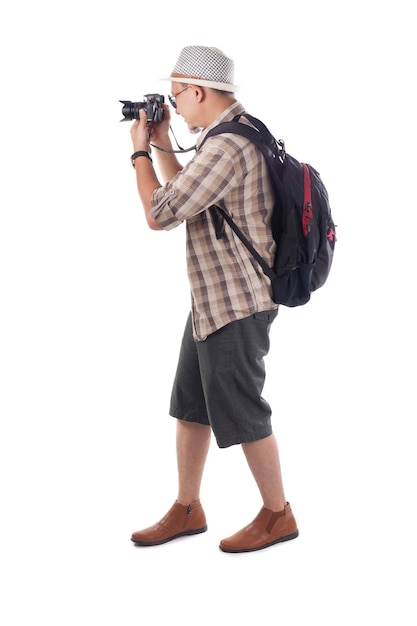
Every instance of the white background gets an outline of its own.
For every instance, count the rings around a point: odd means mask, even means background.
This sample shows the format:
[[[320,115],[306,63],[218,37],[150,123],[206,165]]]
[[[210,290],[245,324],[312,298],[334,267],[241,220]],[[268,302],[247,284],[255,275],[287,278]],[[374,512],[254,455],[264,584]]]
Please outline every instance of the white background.
[[[6,626],[33,624],[71,626],[185,623],[259,623],[342,625],[397,624],[415,626],[415,414],[415,179],[415,20],[411,1],[311,2],[207,2],[52,2],[5,3],[0,12],[1,91],[0,106],[0,306],[1,622]],[[217,543],[251,520],[260,508],[259,496],[238,447],[221,451],[212,443],[202,495],[210,532],[154,548],[136,549],[130,541],[131,532],[157,521],[172,504],[176,489],[174,422],[167,414],[170,389],[189,301],[184,254],[184,228],[166,234],[147,230],[130,163],[129,124],[121,124],[121,99],[142,100],[146,92],[168,93],[169,85],[158,80],[170,73],[183,45],[215,45],[234,58],[240,101],[286,143],[288,152],[318,168],[328,189],[339,236],[329,282],[301,310],[282,309],[273,329],[265,395],[274,407],[274,427],[280,446],[286,491],[299,523],[299,539],[249,556],[221,554]],[[182,147],[194,143],[180,118],[173,117],[174,130]]]

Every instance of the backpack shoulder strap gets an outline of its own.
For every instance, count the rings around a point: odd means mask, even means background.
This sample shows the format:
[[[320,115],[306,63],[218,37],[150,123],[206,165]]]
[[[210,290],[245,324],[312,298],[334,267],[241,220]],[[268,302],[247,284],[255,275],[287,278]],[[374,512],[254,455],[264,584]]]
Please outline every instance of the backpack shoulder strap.
[[[225,133],[233,133],[241,135],[253,142],[262,152],[267,160],[278,158],[282,163],[285,158],[285,146],[283,140],[276,140],[265,125],[258,119],[246,113],[235,116],[232,121],[223,122],[214,127],[207,133],[199,147],[200,148],[209,137]],[[243,115],[252,125],[252,126],[238,121]]]
[[[275,278],[275,274],[272,268],[270,268],[266,262],[239,228],[234,221],[226,211],[214,204],[210,209],[213,220],[216,226],[219,211],[241,241],[256,260],[262,268],[263,272],[272,280]],[[222,237],[217,234],[217,226],[216,231],[217,238]]]

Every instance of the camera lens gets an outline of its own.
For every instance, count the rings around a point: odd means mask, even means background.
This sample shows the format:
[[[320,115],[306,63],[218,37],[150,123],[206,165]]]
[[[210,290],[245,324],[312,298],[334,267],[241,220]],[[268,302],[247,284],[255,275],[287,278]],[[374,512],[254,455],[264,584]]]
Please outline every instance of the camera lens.
[[[121,121],[130,121],[135,119],[139,119],[139,112],[141,108],[145,108],[146,104],[143,102],[120,101],[123,105],[122,110],[122,114],[125,118]]]

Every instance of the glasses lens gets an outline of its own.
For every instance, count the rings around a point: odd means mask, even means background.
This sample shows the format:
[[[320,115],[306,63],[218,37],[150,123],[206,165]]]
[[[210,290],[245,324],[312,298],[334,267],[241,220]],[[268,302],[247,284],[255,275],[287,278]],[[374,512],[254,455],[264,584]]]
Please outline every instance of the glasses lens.
[[[176,104],[176,100],[175,96],[169,95],[168,94],[168,98],[171,105],[176,109],[177,105]]]

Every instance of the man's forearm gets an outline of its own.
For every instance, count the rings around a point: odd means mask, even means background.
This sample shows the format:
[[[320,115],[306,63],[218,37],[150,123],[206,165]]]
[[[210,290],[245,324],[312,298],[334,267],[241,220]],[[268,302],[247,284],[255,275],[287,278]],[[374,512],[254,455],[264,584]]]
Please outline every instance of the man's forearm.
[[[155,189],[162,187],[156,175],[152,162],[148,158],[140,157],[135,160],[135,167],[137,186],[138,191],[145,213],[146,219],[150,228],[154,230],[161,230],[161,227],[158,223],[150,214],[151,208],[151,198]]]
[[[183,167],[179,161],[174,153],[170,152],[166,152],[162,150],[158,149],[154,149],[152,155],[157,155],[158,164],[161,174],[165,183],[171,180]],[[172,146],[171,142],[168,137],[163,146],[162,144],[159,147],[165,150],[172,150]]]

